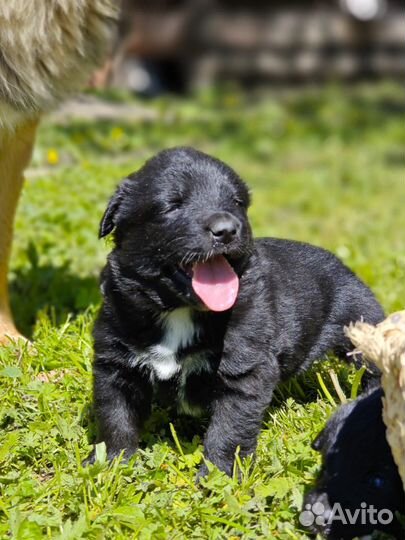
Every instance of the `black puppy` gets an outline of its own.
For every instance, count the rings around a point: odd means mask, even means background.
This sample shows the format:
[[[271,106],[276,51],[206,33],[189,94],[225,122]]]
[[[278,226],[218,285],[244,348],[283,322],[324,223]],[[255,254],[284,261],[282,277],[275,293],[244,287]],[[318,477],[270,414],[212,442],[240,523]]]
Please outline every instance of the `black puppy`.
[[[152,399],[164,386],[184,413],[197,414],[205,408],[212,416],[204,441],[206,457],[228,474],[232,473],[235,449],[239,446],[243,456],[254,451],[264,411],[271,401],[273,390],[280,381],[304,369],[329,350],[343,356],[350,346],[343,333],[343,326],[361,318],[374,324],[382,320],[383,312],[370,290],[331,253],[311,245],[280,239],[252,239],[247,213],[249,198],[247,187],[232,169],[220,161],[191,148],[175,148],[161,152],[150,160],[138,171],[123,181],[110,201],[101,223],[100,238],[114,231],[115,246],[102,273],[103,305],[95,326],[94,401],[100,436],[106,442],[109,458],[125,449],[128,456],[137,450],[141,423],[150,413]]]
[[[405,533],[397,518],[397,513],[405,513],[405,498],[399,473],[392,456],[391,450],[386,439],[386,430],[382,417],[382,389],[378,389],[340,408],[314,442],[313,447],[323,454],[323,464],[316,488],[307,495],[304,502],[306,512],[315,509],[312,530],[331,540],[351,540],[355,537],[370,534],[374,531],[388,533],[399,540],[403,540]]]

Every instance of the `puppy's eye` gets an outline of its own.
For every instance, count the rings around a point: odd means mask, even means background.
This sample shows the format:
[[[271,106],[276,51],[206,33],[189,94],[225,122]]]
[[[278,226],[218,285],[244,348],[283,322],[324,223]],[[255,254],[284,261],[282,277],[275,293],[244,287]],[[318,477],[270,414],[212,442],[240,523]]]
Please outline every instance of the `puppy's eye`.
[[[183,203],[183,201],[181,197],[177,197],[179,198],[175,198],[169,201],[165,209],[165,213],[170,212],[180,209]]]
[[[244,207],[245,206],[243,200],[237,197],[234,198],[234,202],[237,206],[241,207]]]
[[[375,475],[377,476],[372,476],[368,478],[368,483],[373,487],[379,489],[383,488],[385,484],[385,479],[381,476]]]

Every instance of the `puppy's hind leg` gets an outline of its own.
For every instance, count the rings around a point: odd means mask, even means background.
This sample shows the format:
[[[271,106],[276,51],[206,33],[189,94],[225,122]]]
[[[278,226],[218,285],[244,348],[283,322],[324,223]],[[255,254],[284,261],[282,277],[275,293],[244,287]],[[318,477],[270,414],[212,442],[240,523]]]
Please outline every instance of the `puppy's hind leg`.
[[[8,268],[12,242],[14,217],[23,182],[23,172],[30,159],[38,120],[31,120],[13,130],[0,127],[0,344],[6,344],[11,339],[17,339],[23,337],[15,327],[9,303],[8,284]]]
[[[364,366],[366,370],[363,375],[361,382],[361,386],[364,392],[381,385],[381,371],[375,364],[365,359],[362,354],[357,354],[355,355],[351,355],[351,360],[358,370],[359,369]],[[386,316],[382,307],[378,301],[371,292],[367,289],[365,294],[362,295],[362,300],[366,302],[367,307],[361,310],[361,315],[357,317],[357,320],[363,320],[363,321],[373,325],[377,325],[384,320]],[[349,349],[353,351],[353,345],[347,335],[345,335]],[[352,323],[357,321],[352,319]]]
[[[350,324],[360,320],[374,325],[384,320],[385,316],[383,309],[368,289],[365,289],[364,296],[360,299],[364,304],[354,302],[354,307],[358,310],[354,309],[348,322],[333,328],[336,336],[335,346],[333,352],[339,357],[353,364],[358,369],[365,367],[366,369],[362,377],[361,386],[364,391],[380,385],[381,373],[377,366],[365,360],[361,353],[353,354],[353,346],[344,329]]]

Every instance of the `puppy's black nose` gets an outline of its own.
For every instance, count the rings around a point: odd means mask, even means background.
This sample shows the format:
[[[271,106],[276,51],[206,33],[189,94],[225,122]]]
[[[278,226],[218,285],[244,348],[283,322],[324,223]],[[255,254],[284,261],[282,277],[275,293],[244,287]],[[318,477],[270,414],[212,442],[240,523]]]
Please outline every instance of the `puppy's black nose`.
[[[240,221],[231,214],[226,212],[218,213],[212,215],[208,221],[207,228],[210,232],[216,241],[222,243],[227,244],[236,238],[239,233],[240,227]]]

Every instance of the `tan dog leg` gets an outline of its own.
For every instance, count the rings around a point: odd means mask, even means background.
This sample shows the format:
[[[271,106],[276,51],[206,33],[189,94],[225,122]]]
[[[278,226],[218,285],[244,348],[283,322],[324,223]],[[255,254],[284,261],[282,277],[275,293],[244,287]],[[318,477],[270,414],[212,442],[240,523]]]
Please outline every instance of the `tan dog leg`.
[[[14,216],[23,183],[23,172],[30,159],[38,120],[31,120],[11,131],[0,127],[0,344],[6,344],[10,339],[16,339],[22,337],[14,325],[9,303],[8,286],[7,282],[8,266],[12,242]]]

